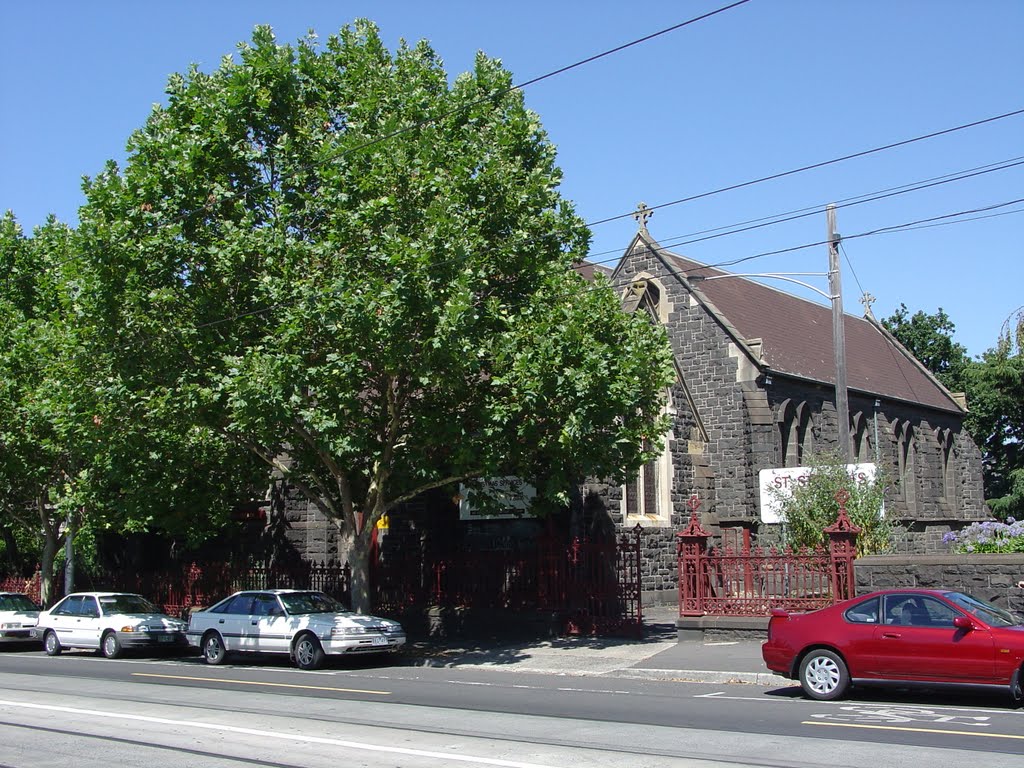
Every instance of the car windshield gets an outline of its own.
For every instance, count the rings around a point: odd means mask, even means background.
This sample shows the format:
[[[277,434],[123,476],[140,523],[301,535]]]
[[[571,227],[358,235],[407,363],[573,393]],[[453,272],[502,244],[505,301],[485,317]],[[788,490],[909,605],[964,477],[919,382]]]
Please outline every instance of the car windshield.
[[[159,609],[143,597],[131,593],[98,597],[104,614],[134,614],[159,613]]]
[[[296,593],[281,594],[280,598],[290,616],[295,615],[319,613],[326,613],[347,612],[348,608],[342,603],[326,594],[318,592],[300,592]]]
[[[1003,609],[985,601],[963,593],[952,592],[946,594],[946,597],[973,615],[992,626],[1012,626],[1024,624],[1024,619],[1010,611]]]
[[[37,611],[38,608],[27,596],[19,594],[10,594],[6,595],[0,595],[0,610],[7,611]]]

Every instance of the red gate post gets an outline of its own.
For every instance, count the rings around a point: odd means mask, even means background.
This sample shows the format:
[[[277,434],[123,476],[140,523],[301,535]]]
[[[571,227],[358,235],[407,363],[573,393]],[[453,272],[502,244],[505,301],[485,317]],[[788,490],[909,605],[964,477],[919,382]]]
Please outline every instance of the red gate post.
[[[677,548],[679,599],[679,612],[681,616],[702,616],[705,612],[705,602],[707,581],[704,566],[708,540],[711,534],[701,527],[698,516],[700,502],[695,493],[689,499],[688,506],[691,511],[690,518],[687,526],[677,534]]]
[[[831,584],[834,603],[854,596],[854,576],[853,563],[856,558],[856,539],[862,528],[853,524],[847,515],[846,504],[850,495],[846,489],[839,489],[834,496],[839,506],[839,514],[835,523],[823,530],[829,536],[830,567]]]

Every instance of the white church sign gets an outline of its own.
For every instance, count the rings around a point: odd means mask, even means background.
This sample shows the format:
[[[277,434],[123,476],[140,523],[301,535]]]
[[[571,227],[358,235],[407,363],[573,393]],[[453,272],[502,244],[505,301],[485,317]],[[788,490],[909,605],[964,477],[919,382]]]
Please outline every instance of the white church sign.
[[[807,467],[788,467],[761,470],[759,474],[761,523],[782,523],[781,511],[782,498],[790,496],[797,487],[806,485],[809,481],[812,469]],[[870,485],[874,483],[876,475],[876,465],[872,463],[846,464],[846,471],[857,484]]]

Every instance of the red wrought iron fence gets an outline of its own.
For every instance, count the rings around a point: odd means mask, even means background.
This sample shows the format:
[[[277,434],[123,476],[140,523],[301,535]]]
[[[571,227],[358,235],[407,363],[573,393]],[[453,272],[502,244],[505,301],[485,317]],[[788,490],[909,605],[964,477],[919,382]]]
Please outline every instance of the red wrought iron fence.
[[[640,561],[642,528],[638,526],[616,537],[599,540],[576,538],[567,543],[550,529],[535,540],[517,545],[470,547],[458,553],[438,554],[408,548],[385,553],[377,560],[373,579],[376,611],[395,615],[411,609],[442,606],[484,611],[553,612],[561,615],[563,631],[576,634],[641,634],[643,628]]]
[[[616,536],[595,540],[578,538],[568,541],[550,528],[534,540],[479,549],[468,547],[443,557],[409,547],[378,555],[371,574],[375,612],[395,616],[440,605],[481,611],[540,612],[559,614],[566,633],[605,635],[642,635],[643,617],[641,594],[641,542],[643,530],[639,525]],[[286,565],[269,562],[240,562],[192,563],[172,569],[81,574],[78,588],[129,591],[144,595],[170,615],[186,617],[192,609],[208,606],[239,589],[295,588],[320,590],[348,603],[352,576],[348,564],[331,561],[318,563],[302,562]],[[7,579],[0,586],[39,599],[39,573],[28,579]],[[63,594],[59,578],[55,584],[55,598]]]
[[[348,564],[335,561],[319,562],[302,562],[286,565],[269,562],[245,563],[192,563],[183,569],[138,573],[119,572],[106,574],[102,581],[106,589],[130,591],[142,594],[161,607],[170,615],[185,617],[194,608],[207,607],[238,590],[288,588],[318,590],[331,595],[344,602],[349,602],[350,570]]]
[[[42,584],[41,573],[38,567],[35,572],[31,577],[8,576],[0,580],[0,592],[13,592],[25,594],[32,600],[38,604],[41,600],[41,588]]]
[[[738,550],[728,538],[723,546],[709,547],[711,534],[701,527],[697,513],[699,502],[693,498],[690,503],[691,515],[688,526],[678,534],[679,611],[681,616],[719,615],[724,616],[768,616],[775,607],[793,611],[807,611],[821,608],[852,596],[854,591],[853,564],[856,554],[856,536],[860,529],[851,523],[844,508],[849,495],[842,490],[835,495],[840,507],[836,524],[825,529],[830,548],[802,549],[766,549],[749,546],[749,538]]]

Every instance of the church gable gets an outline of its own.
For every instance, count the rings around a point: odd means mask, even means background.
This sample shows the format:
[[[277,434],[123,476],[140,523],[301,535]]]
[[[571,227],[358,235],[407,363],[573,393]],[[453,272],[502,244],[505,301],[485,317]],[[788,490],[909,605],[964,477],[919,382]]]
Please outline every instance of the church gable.
[[[805,465],[814,453],[838,449],[839,419],[835,404],[831,309],[747,279],[691,280],[691,276],[728,275],[665,250],[647,232],[645,215],[638,211],[638,231],[610,277],[620,294],[625,312],[644,311],[666,328],[674,353],[678,381],[671,391],[672,431],[662,454],[666,464],[646,469],[637,489],[620,488],[621,498],[608,507],[621,512],[620,522],[639,521],[643,506],[639,494],[670,478],[671,517],[675,525],[685,524],[689,496],[699,495],[704,526],[760,528],[759,472],[763,469]],[[916,548],[932,548],[949,525],[987,516],[982,499],[980,452],[962,429],[963,406],[871,318],[844,316],[847,343],[851,458],[880,464],[895,479],[893,497],[886,508],[908,526]],[[659,508],[657,518],[664,522],[666,512]]]

